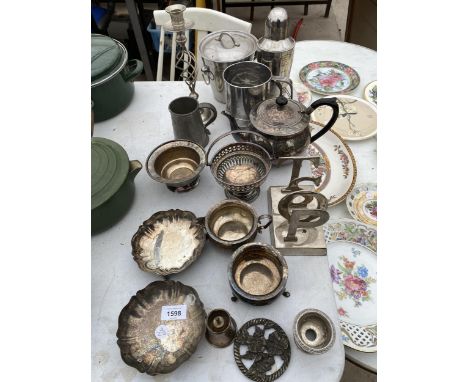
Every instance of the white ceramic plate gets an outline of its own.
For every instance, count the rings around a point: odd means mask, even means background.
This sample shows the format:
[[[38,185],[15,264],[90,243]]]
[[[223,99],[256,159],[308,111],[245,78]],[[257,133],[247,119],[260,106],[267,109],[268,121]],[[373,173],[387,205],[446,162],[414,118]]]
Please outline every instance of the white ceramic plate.
[[[373,137],[377,132],[377,110],[374,105],[360,98],[346,95],[338,95],[336,96],[340,111],[339,117],[331,129],[340,135],[343,139],[353,141],[364,140]],[[330,120],[332,113],[331,107],[321,106],[312,112],[311,120],[323,124]]]
[[[348,194],[354,186],[357,174],[357,168],[353,153],[350,148],[339,135],[330,130],[316,141],[310,144],[307,148],[307,155],[317,155],[321,157],[319,166],[311,165],[312,169],[312,176],[316,177],[321,175],[322,179],[316,191],[323,194],[328,198],[329,206],[334,206],[345,200]],[[322,127],[312,122],[309,126],[313,134]]]
[[[358,220],[366,224],[377,225],[377,183],[364,183],[356,186],[348,196],[346,203],[348,210],[353,218]]]
[[[352,219],[331,219],[324,227],[330,273],[339,317],[343,343],[347,346],[363,352],[377,352],[377,258],[376,254],[377,244],[377,232],[375,228]]]
[[[366,86],[364,90],[364,98],[369,102],[377,106],[377,81],[373,81]]]

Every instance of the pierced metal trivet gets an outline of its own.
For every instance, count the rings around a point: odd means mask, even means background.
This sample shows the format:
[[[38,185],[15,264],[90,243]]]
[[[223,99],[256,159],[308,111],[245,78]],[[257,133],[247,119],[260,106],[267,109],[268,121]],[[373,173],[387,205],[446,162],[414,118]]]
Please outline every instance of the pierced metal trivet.
[[[291,357],[291,349],[288,337],[281,327],[273,321],[263,318],[258,318],[246,322],[239,330],[234,340],[234,355],[236,363],[243,374],[251,380],[259,382],[270,382],[275,380],[281,376],[287,368]],[[282,359],[283,363],[279,369],[270,374],[266,374],[275,366],[275,356],[279,356]],[[244,365],[243,359],[248,360],[254,360],[253,364],[248,368]],[[245,354],[240,355],[240,346],[247,345],[247,350]],[[275,330],[269,334],[268,338],[265,338],[265,332],[269,329]],[[254,331],[253,336],[249,334],[248,329],[254,327]]]

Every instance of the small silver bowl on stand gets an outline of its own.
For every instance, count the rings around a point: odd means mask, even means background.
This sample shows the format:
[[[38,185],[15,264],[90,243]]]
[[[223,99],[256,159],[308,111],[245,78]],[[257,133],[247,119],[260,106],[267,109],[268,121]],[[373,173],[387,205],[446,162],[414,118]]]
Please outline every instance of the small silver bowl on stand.
[[[296,316],[293,329],[295,343],[302,351],[312,354],[321,354],[327,352],[332,346],[336,337],[333,323],[329,317],[323,312],[317,309],[307,309],[302,311]]]
[[[193,142],[186,140],[173,140],[164,143],[155,148],[149,155],[146,162],[146,170],[150,177],[155,180],[166,185],[171,191],[178,192],[183,192],[190,191],[198,185],[200,173],[206,165],[204,149],[199,145]]]
[[[246,244],[240,247],[233,253],[231,261],[228,267],[228,277],[231,288],[234,295],[244,301],[254,305],[264,305],[270,303],[282,293],[284,292],[288,276],[288,266],[283,256],[276,249],[269,245],[263,243],[256,242]]]
[[[223,348],[229,346],[232,342],[236,334],[237,326],[235,321],[226,310],[222,309],[215,309],[210,312],[207,318],[207,321],[205,337],[210,344],[216,347]]]

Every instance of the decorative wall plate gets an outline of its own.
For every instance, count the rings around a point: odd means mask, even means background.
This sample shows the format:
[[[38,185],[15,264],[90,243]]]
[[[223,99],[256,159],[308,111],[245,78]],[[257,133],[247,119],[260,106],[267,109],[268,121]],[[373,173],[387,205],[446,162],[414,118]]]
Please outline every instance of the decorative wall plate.
[[[360,79],[358,73],[352,68],[347,65],[338,62],[330,61],[320,61],[316,62],[310,63],[302,68],[299,73],[300,80],[314,92],[320,94],[326,95],[343,94],[348,93],[354,89],[359,85]]]
[[[308,107],[312,102],[312,96],[311,92],[307,86],[300,82],[295,81],[294,83],[293,81],[293,93],[294,91],[293,99],[296,100],[301,103],[305,106]]]
[[[377,133],[377,110],[374,105],[364,100],[357,97],[345,95],[336,96],[340,111],[339,117],[331,129],[347,140],[351,140],[355,141],[367,139],[373,136]],[[328,122],[331,116],[331,108],[321,106],[312,112],[311,116],[311,120],[323,124]]]
[[[331,276],[340,322],[343,343],[347,346],[363,352],[377,352],[377,258],[376,254],[377,244],[377,232],[375,228],[351,219],[331,219],[324,227],[327,244],[327,252]]]
[[[243,374],[251,380],[259,382],[271,382],[280,377],[286,370],[289,364],[291,353],[291,349],[288,337],[284,331],[279,325],[272,321],[264,318],[257,318],[247,322],[239,329],[234,340],[234,357],[237,365]]]
[[[346,203],[348,210],[354,219],[356,219],[366,224],[377,225],[377,183],[364,183],[356,186],[350,194],[348,195]]]
[[[373,81],[366,86],[364,90],[364,98],[369,102],[377,106],[377,81]]]
[[[350,148],[337,133],[331,130],[326,133],[317,141],[310,144],[306,150],[307,155],[317,155],[321,157],[319,166],[315,167],[312,163],[311,165],[313,178],[321,175],[322,179],[318,186],[317,190],[328,198],[329,207],[336,205],[343,201],[354,186],[357,174],[357,168],[354,156]],[[321,128],[319,124],[314,123],[310,123],[309,127],[314,134],[317,130]]]
[[[142,224],[132,238],[132,254],[139,267],[144,271],[160,275],[166,275],[180,272],[186,268],[200,256],[205,243],[205,233],[204,228],[198,221],[195,215],[189,211],[175,210],[160,211],[154,214]]]

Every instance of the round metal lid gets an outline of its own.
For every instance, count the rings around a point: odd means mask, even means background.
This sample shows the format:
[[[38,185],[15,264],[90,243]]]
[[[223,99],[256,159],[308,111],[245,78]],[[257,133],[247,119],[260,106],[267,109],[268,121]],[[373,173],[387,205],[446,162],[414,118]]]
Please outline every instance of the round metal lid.
[[[118,74],[127,62],[128,56],[126,48],[119,42],[107,36],[96,34],[92,34],[91,39],[91,86],[93,87],[106,81]]]
[[[257,105],[251,110],[250,119],[255,128],[262,133],[274,136],[290,136],[302,132],[307,125],[309,117],[304,111],[304,107],[295,100],[285,98],[283,95],[278,97],[266,100]]]
[[[257,38],[251,34],[239,31],[220,31],[207,34],[200,43],[199,47],[199,51],[203,58],[215,62],[235,62],[247,58],[255,52],[257,48]]]
[[[123,147],[111,140],[103,138],[91,138],[91,152],[92,156],[91,161],[92,168],[91,207],[93,209],[104,203],[118,191],[128,176],[129,168],[129,159],[127,154]]]

